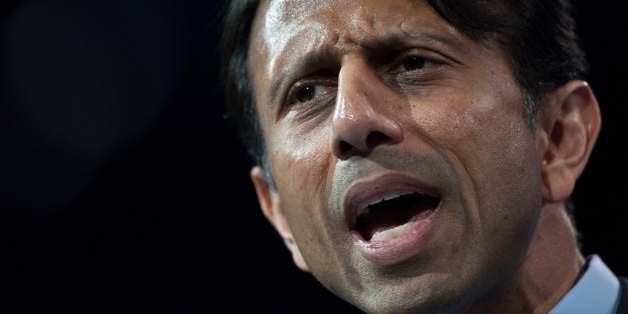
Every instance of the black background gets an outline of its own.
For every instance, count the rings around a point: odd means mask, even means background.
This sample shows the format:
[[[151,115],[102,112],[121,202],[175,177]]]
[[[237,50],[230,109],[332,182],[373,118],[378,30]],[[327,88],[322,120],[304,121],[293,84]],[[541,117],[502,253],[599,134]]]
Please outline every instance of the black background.
[[[73,309],[88,312],[111,309],[187,312],[209,312],[224,306],[240,311],[261,311],[278,313],[348,311],[352,309],[323,289],[311,276],[296,270],[286,249],[260,213],[248,177],[249,164],[233,132],[224,120],[217,70],[220,61],[216,49],[220,1],[88,0],[1,0],[0,11],[0,195],[2,242],[6,241],[9,280],[1,280],[24,310],[33,307]],[[593,68],[589,79],[600,101],[604,120],[602,134],[585,174],[580,180],[575,193],[576,217],[585,254],[598,253],[618,275],[628,276],[627,183],[628,174],[626,142],[628,65],[627,24],[620,2],[577,1],[580,34]]]

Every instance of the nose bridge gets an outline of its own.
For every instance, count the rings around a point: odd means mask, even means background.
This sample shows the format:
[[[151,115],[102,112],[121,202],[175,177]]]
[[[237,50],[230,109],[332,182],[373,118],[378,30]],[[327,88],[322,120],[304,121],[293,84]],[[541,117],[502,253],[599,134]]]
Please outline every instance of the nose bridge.
[[[370,71],[363,61],[356,60],[344,63],[339,74],[339,91],[338,104],[347,105],[351,107],[370,104],[370,102],[375,102],[375,99],[371,99],[369,87],[374,89],[373,83],[367,83],[373,79],[368,76],[372,75]]]
[[[335,125],[341,128],[346,127],[366,126],[370,119],[376,114],[374,106],[376,106],[376,99],[372,99],[369,94],[371,93],[366,82],[365,76],[368,75],[368,71],[362,70],[363,66],[356,62],[342,66],[339,76],[338,95],[334,119]]]
[[[354,155],[366,155],[379,145],[398,143],[402,138],[401,128],[392,115],[390,108],[386,108],[386,98],[389,91],[377,76],[375,71],[363,60],[357,58],[343,62],[339,75],[337,102],[333,119],[333,129],[332,148],[336,156],[340,159],[346,159]]]

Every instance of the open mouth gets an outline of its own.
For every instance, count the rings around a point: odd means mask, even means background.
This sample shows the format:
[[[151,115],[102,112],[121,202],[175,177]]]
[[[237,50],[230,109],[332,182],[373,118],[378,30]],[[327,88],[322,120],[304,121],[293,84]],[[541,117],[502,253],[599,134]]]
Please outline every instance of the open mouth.
[[[430,195],[413,192],[413,193],[390,195],[374,201],[358,209],[354,229],[363,239],[370,242],[391,240],[400,237],[411,229],[412,224],[421,219],[429,216],[438,206],[440,202],[440,198]]]

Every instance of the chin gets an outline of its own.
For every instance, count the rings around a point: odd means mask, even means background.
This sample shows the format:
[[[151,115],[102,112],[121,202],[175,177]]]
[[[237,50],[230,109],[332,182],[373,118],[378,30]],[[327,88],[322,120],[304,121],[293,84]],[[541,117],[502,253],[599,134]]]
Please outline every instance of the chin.
[[[468,308],[473,298],[464,292],[472,289],[461,287],[465,284],[458,277],[452,274],[436,274],[425,274],[415,278],[397,279],[404,281],[396,284],[389,283],[376,284],[361,293],[352,303],[366,313],[459,313],[464,312],[464,309]]]

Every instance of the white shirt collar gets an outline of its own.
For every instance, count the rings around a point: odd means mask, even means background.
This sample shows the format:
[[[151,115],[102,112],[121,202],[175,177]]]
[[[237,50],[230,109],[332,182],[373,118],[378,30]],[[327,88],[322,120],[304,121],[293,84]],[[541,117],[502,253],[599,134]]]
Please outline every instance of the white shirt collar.
[[[572,288],[550,312],[552,314],[573,314],[577,313],[596,314],[614,314],[617,308],[620,292],[620,284],[618,279],[597,255],[593,255],[589,260],[586,271]]]

